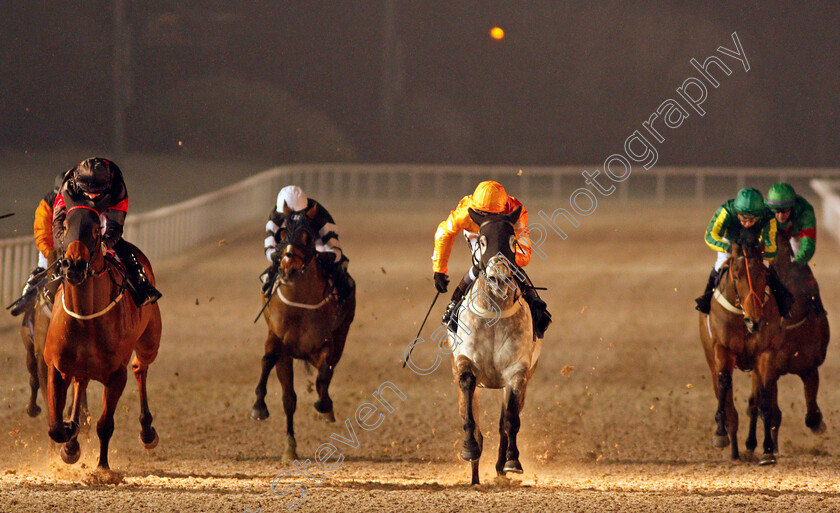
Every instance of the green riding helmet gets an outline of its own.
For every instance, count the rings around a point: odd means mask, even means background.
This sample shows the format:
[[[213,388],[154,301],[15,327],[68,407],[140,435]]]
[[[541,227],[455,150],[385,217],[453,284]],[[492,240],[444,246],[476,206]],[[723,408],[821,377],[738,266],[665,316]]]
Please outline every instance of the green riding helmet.
[[[775,183],[769,190],[766,203],[767,207],[774,210],[790,208],[794,206],[796,199],[796,194],[792,186],[786,183]]]
[[[762,195],[756,188],[744,188],[739,191],[734,202],[734,206],[736,213],[746,215],[758,217],[765,211],[765,203]]]

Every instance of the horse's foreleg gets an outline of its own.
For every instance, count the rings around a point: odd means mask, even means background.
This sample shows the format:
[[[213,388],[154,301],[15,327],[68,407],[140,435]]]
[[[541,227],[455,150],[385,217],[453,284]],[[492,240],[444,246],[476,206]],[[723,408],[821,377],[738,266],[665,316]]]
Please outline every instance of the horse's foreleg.
[[[271,370],[275,365],[277,361],[277,356],[274,351],[274,343],[277,340],[270,334],[266,344],[266,351],[261,362],[262,364],[260,378],[257,386],[255,390],[256,399],[251,411],[250,417],[255,420],[265,420],[270,416],[265,401],[265,397],[267,393],[267,381]]]
[[[778,431],[781,421],[781,412],[777,404],[777,379],[772,355],[764,353],[758,357],[755,372],[759,375],[760,385],[757,400],[758,409],[764,425],[763,453],[759,465],[776,464],[776,459],[774,452],[776,452]]]
[[[821,411],[817,403],[817,397],[819,386],[819,369],[814,367],[811,371],[800,376],[803,382],[807,411],[805,419],[806,426],[811,429],[814,433],[820,434],[825,432],[826,428]]]
[[[512,379],[505,387],[505,408],[504,427],[507,440],[506,460],[503,471],[507,472],[522,473],[523,471],[518,458],[519,454],[517,443],[517,437],[520,426],[520,414],[523,403],[525,387],[524,379],[521,375]]]
[[[141,425],[140,436],[140,440],[146,449],[152,449],[156,447],[159,441],[158,435],[152,425],[153,417],[149,408],[146,381],[147,383],[148,365],[141,363],[139,359],[135,356],[132,362],[132,367],[133,373],[138,385],[141,411],[139,421]]]
[[[326,358],[322,358],[318,370],[318,374],[316,380],[316,390],[319,398],[314,404],[315,410],[319,413],[322,418],[328,422],[335,422],[335,418],[333,410],[333,403],[329,395],[328,389],[334,372],[334,367],[328,363]]]
[[[747,450],[753,452],[757,446],[757,440],[756,433],[758,412],[757,403],[758,390],[760,386],[757,374],[753,373],[752,380],[751,394],[748,401],[747,413],[749,420],[748,435],[745,444]]]
[[[71,380],[64,378],[58,370],[53,366],[48,367],[47,384],[48,407],[49,417],[49,435],[51,439],[57,443],[66,443],[70,438],[67,428],[64,422],[63,415],[66,399],[67,389]]]
[[[716,394],[718,401],[718,405],[715,416],[716,430],[713,442],[714,447],[722,448],[731,445],[731,459],[739,459],[737,440],[738,415],[735,409],[732,394],[732,371],[734,367],[734,362],[728,350],[719,345],[714,346],[713,366],[712,370]]]
[[[37,404],[37,399],[38,391],[40,387],[40,383],[38,371],[38,360],[35,353],[36,349],[28,327],[25,326],[21,329],[24,334],[24,344],[26,351],[26,364],[29,375],[30,394],[29,403],[26,410],[27,414],[31,417],[36,417],[41,413],[41,409]]]
[[[119,400],[127,382],[127,370],[124,366],[113,372],[105,384],[103,394],[103,410],[96,427],[97,433],[100,440],[100,454],[99,458],[98,469],[106,470],[110,469],[108,461],[108,448],[110,440],[114,430],[114,414]]]
[[[481,446],[478,440],[480,433],[477,427],[475,411],[475,398],[476,379],[472,371],[464,371],[459,376],[459,394],[461,414],[464,421],[464,428],[465,436],[461,453],[461,458],[467,461],[474,461],[479,459],[481,454]]]
[[[276,366],[276,372],[282,388],[282,393],[284,412],[286,416],[286,442],[283,459],[291,461],[297,459],[296,448],[296,442],[294,434],[293,419],[296,408],[296,394],[294,390],[293,365],[293,361],[292,357],[286,354],[281,354],[277,359]]]
[[[500,438],[498,456],[496,467],[497,475],[501,476],[505,475],[504,465],[507,460],[506,457],[507,453],[508,441],[505,428],[506,408],[506,401],[502,400],[501,411],[499,422],[499,432]]]
[[[74,393],[71,414],[71,419],[68,427],[70,439],[62,448],[60,454],[65,463],[72,464],[79,460],[80,454],[80,447],[77,438],[79,432],[82,398],[86,393],[86,388],[89,381],[85,379],[74,381]]]

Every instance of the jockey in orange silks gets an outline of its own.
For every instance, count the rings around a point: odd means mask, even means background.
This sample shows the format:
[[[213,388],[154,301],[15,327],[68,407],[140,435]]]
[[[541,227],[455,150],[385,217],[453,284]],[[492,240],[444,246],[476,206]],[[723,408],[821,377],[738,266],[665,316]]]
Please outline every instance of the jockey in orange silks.
[[[463,233],[474,254],[478,243],[478,234],[479,228],[469,215],[468,209],[491,213],[508,214],[518,207],[522,207],[521,213],[513,228],[517,236],[515,256],[515,264],[520,267],[526,266],[531,260],[531,247],[527,232],[528,214],[521,202],[514,197],[507,194],[503,186],[496,181],[488,180],[478,184],[473,194],[463,197],[445,221],[440,223],[435,234],[434,252],[432,256],[435,288],[442,294],[447,291],[449,281],[447,265],[454,240],[457,233]],[[535,289],[526,277],[519,285],[531,309],[534,326],[534,333],[537,338],[542,338],[545,330],[551,321],[551,316],[547,311],[545,302],[540,298]],[[443,324],[451,325],[452,315],[469,287],[481,271],[473,264],[453,292],[452,298],[443,317]],[[514,273],[518,280],[519,273]]]

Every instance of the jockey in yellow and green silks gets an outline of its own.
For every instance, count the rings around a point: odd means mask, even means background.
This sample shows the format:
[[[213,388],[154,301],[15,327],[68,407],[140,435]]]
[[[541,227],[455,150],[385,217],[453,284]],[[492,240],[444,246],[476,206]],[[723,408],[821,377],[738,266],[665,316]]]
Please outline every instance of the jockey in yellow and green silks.
[[[712,249],[719,253],[708,280],[704,294],[696,299],[696,309],[706,314],[710,311],[711,299],[720,277],[720,269],[730,256],[731,242],[739,240],[744,232],[749,232],[764,244],[764,258],[768,260],[775,258],[777,250],[776,240],[777,224],[772,212],[765,206],[763,197],[759,191],[753,188],[745,188],[740,190],[734,199],[730,199],[719,207],[711,219],[705,233],[705,242]],[[768,275],[768,284],[776,297],[781,316],[788,315],[793,298],[772,270]]]
[[[807,269],[809,276],[813,307],[818,315],[825,313],[816,281],[808,264],[815,252],[816,246],[816,218],[813,206],[804,198],[796,193],[793,187],[786,183],[776,183],[769,189],[766,202],[766,206],[773,212],[778,226],[778,237],[789,237],[793,253],[793,263]]]

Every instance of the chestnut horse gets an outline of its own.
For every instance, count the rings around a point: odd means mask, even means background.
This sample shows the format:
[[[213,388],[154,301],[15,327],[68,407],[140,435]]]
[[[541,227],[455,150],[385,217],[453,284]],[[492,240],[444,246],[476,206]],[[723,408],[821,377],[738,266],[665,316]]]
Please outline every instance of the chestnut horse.
[[[811,292],[816,286],[815,279],[810,269],[792,263],[793,254],[789,236],[780,233],[778,237],[778,253],[773,265],[783,284],[794,294],[795,300],[788,319],[782,319],[783,341],[776,357],[777,372],[779,376],[790,373],[798,375],[803,383],[807,411],[805,419],[805,425],[817,434],[823,433],[826,428],[822,414],[817,403],[817,395],[819,387],[819,366],[824,362],[830,337],[829,324],[825,313],[819,314],[815,311],[811,298]],[[754,390],[750,398],[748,413],[750,420],[750,428],[746,444],[747,448],[751,450],[756,447],[755,429],[757,413],[755,403],[756,392],[754,382]],[[777,420],[781,423],[781,415]]]
[[[161,319],[158,304],[139,308],[127,290],[128,284],[118,265],[102,253],[100,215],[92,208],[79,206],[68,209],[65,224],[64,256],[60,267],[65,280],[56,293],[52,319],[47,332],[44,356],[47,368],[47,390],[49,414],[49,435],[55,442],[65,444],[60,454],[66,463],[78,461],[80,450],[77,438],[79,423],[79,399],[92,379],[104,384],[103,400],[104,408],[95,428],[101,443],[97,472],[109,482],[119,482],[121,478],[110,471],[108,460],[108,445],[114,429],[114,413],[127,380],[127,366],[130,360],[139,390],[141,411],[140,418],[140,440],[146,448],[154,448],[158,442],[158,436],[152,425],[152,416],[149,411],[146,387],[147,370],[157,355],[161,333]],[[62,418],[67,389],[72,381],[75,394],[73,413],[69,423]],[[155,280],[148,259],[135,247],[136,254],[153,285]],[[132,351],[136,355],[131,362]]]
[[[527,386],[536,368],[541,349],[542,340],[533,336],[531,312],[513,275],[523,272],[514,264],[516,239],[514,226],[521,212],[521,206],[509,214],[486,214],[470,209],[468,214],[479,227],[478,247],[475,259],[481,272],[460,307],[457,331],[449,334],[452,351],[452,369],[454,378],[459,387],[459,410],[464,423],[464,438],[460,455],[462,459],[471,463],[471,484],[479,484],[479,461],[483,447],[483,438],[477,422],[478,402],[476,387],[504,390],[499,424],[500,442],[495,470],[500,477],[508,472],[522,473],[517,442],[520,425],[520,414],[524,406]]]
[[[285,207],[286,220],[280,234],[281,238],[279,250],[280,259],[277,279],[269,299],[263,298],[263,304],[272,301],[262,312],[268,326],[260,378],[255,391],[257,397],[250,415],[253,420],[265,420],[270,416],[265,400],[268,375],[274,366],[282,388],[283,407],[286,417],[286,441],[283,460],[297,459],[293,422],[297,399],[294,389],[293,359],[303,360],[317,369],[316,388],[319,399],[313,404],[320,417],[329,422],[335,422],[333,404],[328,392],[334,369],[342,355],[347,335],[355,314],[355,285],[346,301],[340,304],[330,292],[330,284],[325,277],[315,256],[317,235],[311,223],[319,205],[314,205],[308,212],[293,213]]]
[[[731,459],[739,459],[737,442],[738,415],[733,402],[732,373],[735,368],[752,371],[757,393],[757,407],[764,424],[763,454],[758,464],[764,465],[777,463],[775,457],[777,429],[781,415],[777,402],[777,381],[776,356],[782,341],[781,321],[776,301],[767,284],[767,268],[762,261],[763,249],[756,240],[746,240],[731,244],[731,257],[721,271],[722,278],[714,293],[710,314],[699,314],[700,337],[711,372],[718,405],[715,417],[717,427],[712,444],[719,449],[731,444]]]

